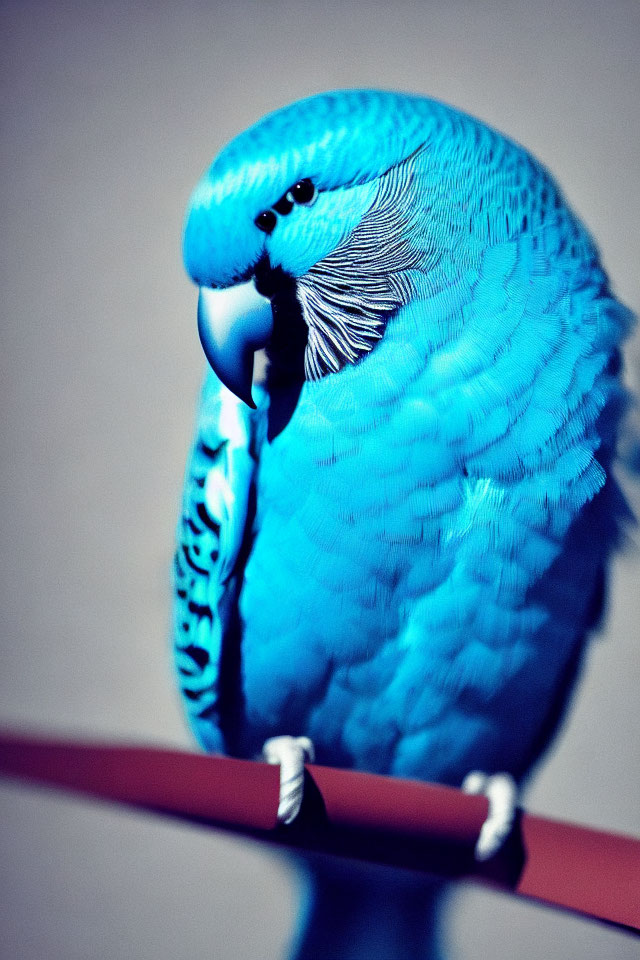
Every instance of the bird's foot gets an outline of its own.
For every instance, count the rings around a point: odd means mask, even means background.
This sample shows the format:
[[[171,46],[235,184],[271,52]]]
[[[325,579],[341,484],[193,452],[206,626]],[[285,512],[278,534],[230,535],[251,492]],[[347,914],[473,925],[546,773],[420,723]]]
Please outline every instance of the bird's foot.
[[[466,776],[461,789],[468,794],[484,794],[489,802],[489,814],[482,826],[475,849],[475,858],[479,861],[488,860],[498,852],[511,832],[514,822],[518,799],[518,789],[515,781],[511,775],[507,773],[488,775],[480,771],[473,771]]]
[[[314,749],[312,741],[306,737],[280,736],[268,739],[263,746],[262,757],[268,764],[280,764],[280,795],[277,816],[278,823],[289,824],[298,816],[302,803],[304,787],[304,762],[314,762]]]

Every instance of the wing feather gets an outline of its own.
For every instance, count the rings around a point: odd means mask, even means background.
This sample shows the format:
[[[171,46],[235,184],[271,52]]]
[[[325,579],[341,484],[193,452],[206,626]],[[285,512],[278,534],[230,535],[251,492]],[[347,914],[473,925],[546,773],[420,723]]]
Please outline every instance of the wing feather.
[[[258,413],[250,410],[211,374],[206,379],[201,395],[195,439],[188,460],[174,566],[174,661],[187,718],[198,740],[207,750],[224,751],[221,680],[226,645],[230,639],[246,552],[243,548],[251,532],[253,520],[252,493],[257,461],[255,438]]]

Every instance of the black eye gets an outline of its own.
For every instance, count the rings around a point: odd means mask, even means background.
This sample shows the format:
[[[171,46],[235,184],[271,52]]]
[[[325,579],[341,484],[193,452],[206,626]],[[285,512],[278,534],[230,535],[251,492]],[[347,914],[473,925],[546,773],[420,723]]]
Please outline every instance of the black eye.
[[[317,193],[315,186],[310,179],[306,178],[296,183],[291,189],[291,194],[295,202],[299,204],[310,204],[315,200]]]
[[[268,234],[270,234],[276,226],[277,220],[276,214],[271,210],[267,210],[260,213],[255,219],[254,223],[260,230]]]
[[[288,215],[293,208],[293,202],[286,193],[284,196],[279,199],[275,204],[274,202],[273,208],[276,212],[282,215]]]

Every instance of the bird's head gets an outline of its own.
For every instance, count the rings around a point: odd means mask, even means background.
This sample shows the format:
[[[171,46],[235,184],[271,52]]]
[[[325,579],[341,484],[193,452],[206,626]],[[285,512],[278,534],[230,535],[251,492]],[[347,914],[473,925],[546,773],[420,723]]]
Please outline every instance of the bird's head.
[[[386,92],[346,91],[315,96],[274,112],[237,137],[223,150],[199,182],[191,198],[184,231],[184,257],[187,271],[199,287],[198,326],[205,353],[222,382],[250,405],[254,350],[266,346],[271,360],[283,378],[319,379],[357,361],[381,339],[387,318],[407,297],[406,273],[426,254],[410,242],[411,224],[416,215],[408,198],[415,175],[411,159],[422,150],[429,133],[429,101]]]

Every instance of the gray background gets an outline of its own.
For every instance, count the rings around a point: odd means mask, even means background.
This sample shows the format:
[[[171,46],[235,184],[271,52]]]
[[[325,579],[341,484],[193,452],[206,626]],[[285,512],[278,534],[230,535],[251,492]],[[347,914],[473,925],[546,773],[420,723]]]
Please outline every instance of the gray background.
[[[196,178],[224,142],[267,111],[315,90],[352,85],[382,86],[428,93],[473,112],[527,145],[549,165],[598,239],[616,290],[636,311],[639,307],[640,6],[635,2],[399,3],[117,3],[4,3],[0,9],[2,76],[2,459],[2,654],[0,719],[63,732],[189,746],[173,688],[168,656],[169,564],[182,472],[202,363],[195,327],[196,292],[182,275],[179,234],[185,203]],[[0,953],[6,958],[179,960],[190,956],[270,960],[281,955],[296,907],[295,878],[287,862],[244,842],[126,812],[4,784],[0,788]],[[596,641],[569,723],[527,797],[529,809],[610,828],[639,833],[638,680],[639,555],[633,544],[614,565],[610,612],[603,638]],[[452,954],[460,958],[631,958],[638,946],[624,934],[494,894],[469,890],[459,892],[450,912]],[[637,337],[627,350],[631,379],[640,358]]]

